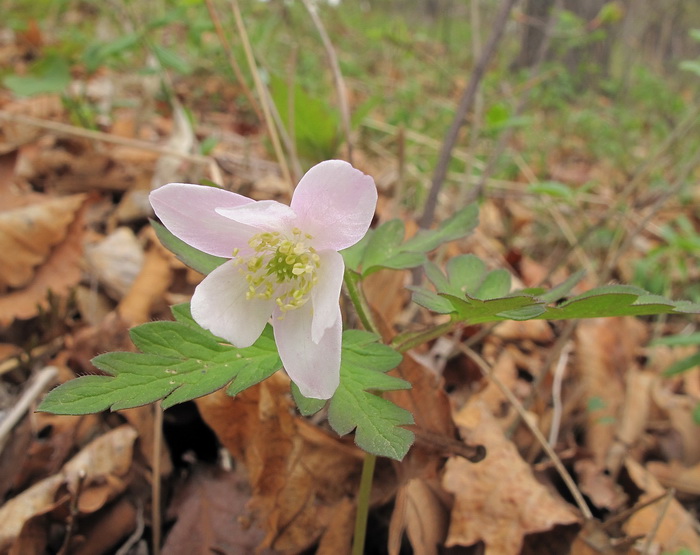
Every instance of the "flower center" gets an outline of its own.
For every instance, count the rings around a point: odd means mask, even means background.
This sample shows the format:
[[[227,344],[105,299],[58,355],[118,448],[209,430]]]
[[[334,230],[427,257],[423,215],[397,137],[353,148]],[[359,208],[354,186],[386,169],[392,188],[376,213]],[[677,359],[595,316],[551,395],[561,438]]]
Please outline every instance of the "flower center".
[[[245,257],[238,255],[238,249],[234,250],[233,257],[248,282],[247,299],[274,299],[279,308],[284,312],[301,307],[308,301],[310,291],[318,280],[318,269],[320,265],[320,258],[315,249],[307,244],[313,237],[297,228],[293,228],[291,239],[278,232],[262,232],[251,237],[248,243],[255,253]]]

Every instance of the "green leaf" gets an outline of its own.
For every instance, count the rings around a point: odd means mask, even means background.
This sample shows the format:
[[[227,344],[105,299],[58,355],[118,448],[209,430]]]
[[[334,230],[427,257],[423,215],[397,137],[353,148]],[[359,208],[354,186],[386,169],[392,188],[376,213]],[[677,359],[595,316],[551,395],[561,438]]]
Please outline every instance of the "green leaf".
[[[161,224],[151,219],[151,224],[155,231],[158,238],[165,247],[176,255],[178,259],[188,266],[203,274],[208,274],[222,264],[228,259],[201,252],[173,235],[170,231]]]
[[[403,249],[408,251],[423,252],[427,252],[435,249],[441,245],[447,242],[462,238],[468,235],[475,229],[478,224],[478,205],[472,204],[457,212],[451,217],[446,220],[437,228],[433,230],[421,230],[403,245]]]
[[[192,69],[191,65],[187,62],[174,51],[157,44],[153,44],[152,49],[157,59],[164,68],[171,69],[181,74],[185,75],[191,73]]]
[[[474,295],[478,299],[487,300],[502,297],[509,293],[511,285],[511,277],[509,272],[504,269],[498,269],[488,273],[484,278],[482,282],[479,286]]]
[[[544,181],[546,182],[532,183],[527,189],[528,193],[544,195],[569,201],[573,199],[574,195],[571,187],[563,183],[556,181]]]
[[[309,416],[314,414],[321,410],[326,404],[328,400],[317,399],[304,397],[295,383],[291,381],[292,396],[300,412],[304,416]]]
[[[108,376],[84,376],[65,383],[51,391],[37,410],[59,414],[85,414],[109,409],[114,410],[136,407],[162,399],[164,408],[210,393],[229,384],[228,393],[235,394],[267,378],[281,367],[271,329],[269,325],[256,343],[248,348],[240,349],[225,344],[206,330],[191,325],[187,305],[180,305],[172,311],[183,320],[173,322],[154,322],[135,327],[130,332],[133,342],[142,352],[112,352],[95,357],[91,362]]]
[[[446,276],[435,264],[429,263],[425,266],[426,274],[436,289],[436,294],[421,288],[413,288],[415,302],[440,313],[455,313],[456,318],[470,324],[475,324],[508,320],[546,319],[551,320],[638,315],[700,313],[700,306],[686,301],[672,301],[660,296],[650,294],[640,288],[628,285],[610,285],[593,289],[558,304],[554,304],[571,290],[583,276],[583,272],[578,272],[548,292],[537,288],[508,294],[510,286],[510,275],[504,270],[486,271],[485,264],[474,255],[462,255],[448,261]],[[449,302],[453,311],[435,299],[436,295]]]
[[[4,86],[11,90],[16,96],[32,96],[40,94],[55,93],[62,93],[70,83],[71,79],[70,67],[67,61],[59,56],[53,55],[39,61],[31,68],[32,72],[28,75],[8,75],[3,80]]]
[[[271,95],[282,122],[286,126],[293,122],[293,133],[289,132],[296,140],[297,151],[302,158],[312,162],[316,162],[334,157],[340,142],[340,115],[328,102],[325,98],[312,97],[298,82],[289,87],[288,80],[272,73],[270,79],[270,85]],[[292,105],[290,114],[290,99]]]
[[[402,356],[391,348],[378,342],[378,337],[368,332],[357,330],[349,330],[343,333],[343,346],[341,364],[340,385],[330,401],[328,418],[331,426],[338,434],[344,435],[355,429],[355,441],[363,450],[378,455],[400,460],[404,457],[414,440],[413,433],[400,426],[413,424],[413,416],[407,411],[370,391],[386,391],[411,388],[410,384],[404,380],[385,374],[400,363]]]
[[[426,261],[424,254],[419,252],[404,252],[401,247],[405,232],[404,224],[401,220],[395,219],[387,222],[378,227],[371,236],[365,249],[362,261],[363,276],[367,276],[382,268],[388,268],[399,269],[419,266]]]
[[[669,376],[677,375],[697,366],[700,366],[700,353],[695,354],[678,361],[677,361],[664,371],[664,375],[668,377]]]
[[[362,276],[366,277],[382,268],[399,269],[415,268],[427,262],[425,254],[445,243],[468,235],[478,223],[478,207],[473,204],[451,216],[435,230],[422,230],[404,243],[405,227],[401,220],[391,220],[373,230],[357,245],[343,252],[344,259],[350,268],[361,271]]]
[[[675,335],[656,339],[650,343],[652,345],[684,346],[691,345],[700,345],[700,332],[683,335]]]

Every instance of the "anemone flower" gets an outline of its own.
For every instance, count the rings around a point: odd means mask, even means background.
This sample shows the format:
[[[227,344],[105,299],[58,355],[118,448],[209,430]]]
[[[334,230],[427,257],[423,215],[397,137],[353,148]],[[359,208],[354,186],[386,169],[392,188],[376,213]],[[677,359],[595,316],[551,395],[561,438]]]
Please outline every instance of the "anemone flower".
[[[330,399],[339,384],[342,322],[339,301],[345,265],[339,251],[355,244],[367,233],[376,206],[377,190],[373,179],[343,161],[330,160],[312,167],[302,178],[294,192],[290,206],[269,200],[256,201],[235,193],[217,188],[172,182],[150,193],[150,201],[157,216],[174,235],[193,247],[206,253],[230,259],[210,273],[197,287],[191,301],[192,316],[199,325],[239,348],[249,347],[259,338],[267,322],[271,322],[280,357],[288,374],[307,398]]]

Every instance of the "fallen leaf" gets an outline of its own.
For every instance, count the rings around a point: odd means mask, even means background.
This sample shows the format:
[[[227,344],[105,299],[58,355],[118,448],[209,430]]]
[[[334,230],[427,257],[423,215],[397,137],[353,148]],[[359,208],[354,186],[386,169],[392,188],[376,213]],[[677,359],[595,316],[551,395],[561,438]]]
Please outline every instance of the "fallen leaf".
[[[79,282],[81,275],[83,220],[85,208],[84,196],[67,197],[71,199],[70,204],[80,202],[83,206],[73,215],[73,219],[63,233],[64,240],[56,244],[45,259],[36,270],[31,280],[24,285],[22,289],[17,290],[0,297],[0,326],[6,325],[16,318],[22,319],[31,317],[37,314],[39,309],[47,308],[47,297],[50,290],[55,295],[64,295]],[[7,252],[2,248],[0,252]]]
[[[264,532],[255,526],[250,526],[250,514],[246,507],[251,495],[250,487],[245,477],[237,473],[225,471],[221,469],[198,466],[175,495],[168,509],[168,519],[176,519],[163,547],[163,552],[173,555],[189,555],[195,553],[234,553],[238,554],[253,553],[264,537]]]
[[[27,285],[35,275],[36,268],[46,261],[54,248],[66,239],[70,224],[76,219],[77,213],[86,198],[83,194],[58,198],[48,198],[41,202],[0,212],[0,293],[12,287],[16,289]]]
[[[624,531],[631,536],[641,535],[646,538],[650,532],[654,530],[653,544],[657,552],[665,551],[675,552],[683,548],[694,553],[700,553],[700,538],[696,530],[696,521],[675,498],[668,500],[664,498],[641,509],[632,514],[623,527]],[[634,484],[644,492],[639,498],[638,503],[649,501],[663,495],[666,491],[652,474],[640,464],[628,457],[624,464]]]
[[[131,465],[133,444],[137,436],[136,431],[129,426],[121,426],[110,431],[94,440],[63,466],[60,472],[38,482],[15,497],[7,501],[0,509],[0,551],[8,548],[20,534],[25,523],[33,517],[52,509],[63,486],[74,496],[79,489],[78,509],[84,513],[96,510],[125,489],[127,485],[125,477]]]
[[[100,242],[85,246],[85,258],[88,272],[96,278],[104,287],[108,295],[119,302],[128,292],[142,268],[144,259],[143,248],[131,229],[126,227],[120,227]]]
[[[221,442],[232,455],[244,463],[249,473],[252,495],[250,506],[256,521],[266,532],[262,546],[281,551],[301,551],[313,545],[327,529],[339,503],[356,494],[362,456],[354,446],[346,445],[294,415],[289,392],[289,382],[282,374],[279,373],[233,398],[220,391],[195,400],[204,420],[214,431]]]
[[[490,413],[485,403],[473,400],[457,416],[456,421],[463,429],[468,441],[485,445],[487,454],[484,460],[475,464],[454,456],[447,461],[442,487],[456,496],[445,546],[468,546],[483,541],[487,552],[502,555],[518,554],[522,547],[525,535],[548,530],[557,525],[578,523],[578,518],[572,508],[553,494],[535,478],[531,468],[519,455],[514,445],[504,435],[499,423]]]
[[[427,555],[437,555],[446,538],[449,521],[449,505],[444,498],[445,496],[437,480],[427,480],[420,478],[415,478],[402,485],[397,493],[394,510],[389,527],[389,555],[397,555],[400,551],[402,537],[405,530],[415,553]]]
[[[610,449],[613,444],[624,397],[624,383],[626,373],[637,366],[636,357],[646,339],[646,329],[643,323],[633,318],[621,318],[593,319],[580,321],[576,330],[575,365],[576,377],[582,389],[585,415],[587,420],[585,441],[587,449],[593,454],[593,460],[602,468],[605,464]]]
[[[130,326],[150,321],[153,307],[160,303],[171,284],[172,278],[170,264],[170,258],[159,243],[152,243],[148,249],[140,271],[130,288],[119,304],[117,311]]]

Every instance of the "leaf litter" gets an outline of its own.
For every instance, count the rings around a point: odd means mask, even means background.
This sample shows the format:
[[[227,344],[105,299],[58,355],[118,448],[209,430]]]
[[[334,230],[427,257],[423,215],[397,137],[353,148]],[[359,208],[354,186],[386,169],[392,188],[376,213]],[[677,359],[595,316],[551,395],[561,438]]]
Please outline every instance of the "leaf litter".
[[[374,541],[379,552],[400,553],[408,543],[416,553],[438,553],[447,548],[463,548],[465,553],[533,553],[539,541],[575,553],[700,551],[696,514],[700,483],[700,443],[693,412],[700,400],[699,369],[671,379],[662,377],[666,365],[647,346],[652,324],[638,319],[580,321],[572,335],[571,356],[549,357],[563,327],[542,321],[505,322],[478,340],[482,326],[463,326],[432,345],[433,350],[407,354],[392,375],[411,381],[413,389],[386,395],[414,415],[417,442],[401,463],[380,462],[372,495],[373,522],[384,531]],[[58,552],[63,544],[72,553],[110,553],[154,535],[150,509],[154,481],[164,484],[163,552],[188,553],[209,549],[225,553],[272,552],[295,553],[317,548],[319,553],[349,553],[362,454],[349,438],[339,438],[324,425],[324,413],[307,419],[294,411],[287,378],[279,374],[233,398],[220,391],[198,399],[193,417],[173,409],[165,411],[165,438],[150,406],[93,416],[73,417],[27,412],[7,438],[0,457],[0,551],[18,553]],[[169,155],[65,134],[24,123],[3,123],[0,140],[0,347],[0,409],[6,414],[33,373],[48,364],[58,365],[60,382],[99,371],[88,361],[103,352],[135,350],[126,333],[132,325],[170,317],[168,306],[186,301],[200,276],[181,265],[154,237],[138,199],[149,190],[154,176],[175,175],[181,182],[216,178],[187,158],[194,139],[180,109],[138,128],[139,113],[123,108],[106,133],[132,141],[155,140],[175,151]],[[524,286],[535,287],[549,271],[507,244],[507,225],[518,231],[521,247],[533,240],[534,207],[515,198],[485,200],[479,227],[472,238],[446,248],[450,256],[474,252],[492,268],[509,267]],[[495,375],[527,407],[527,415],[545,432],[558,422],[553,445],[597,517],[587,523],[562,487],[559,476],[500,391],[453,344],[473,339]],[[429,315],[408,307],[409,273],[378,271],[364,282],[372,307],[386,320],[386,341]],[[222,160],[235,160],[236,173],[223,173],[225,188],[250,191],[261,198],[282,197],[286,189],[260,143],[236,138],[252,150],[244,164],[231,152],[221,152]],[[1,110],[47,121],[68,119],[57,94],[18,100],[0,99]],[[597,168],[566,162],[564,151],[551,154],[551,179],[582,184]],[[396,212],[390,192],[380,200],[380,222]],[[211,113],[211,119],[236,129],[238,115]],[[214,457],[198,441],[213,429]],[[474,446],[485,447],[486,457],[477,463]],[[629,274],[629,261],[622,259],[619,272]],[[364,154],[368,167],[384,167]],[[406,217],[405,227],[413,234],[413,221]],[[662,331],[677,329],[671,320]]]

